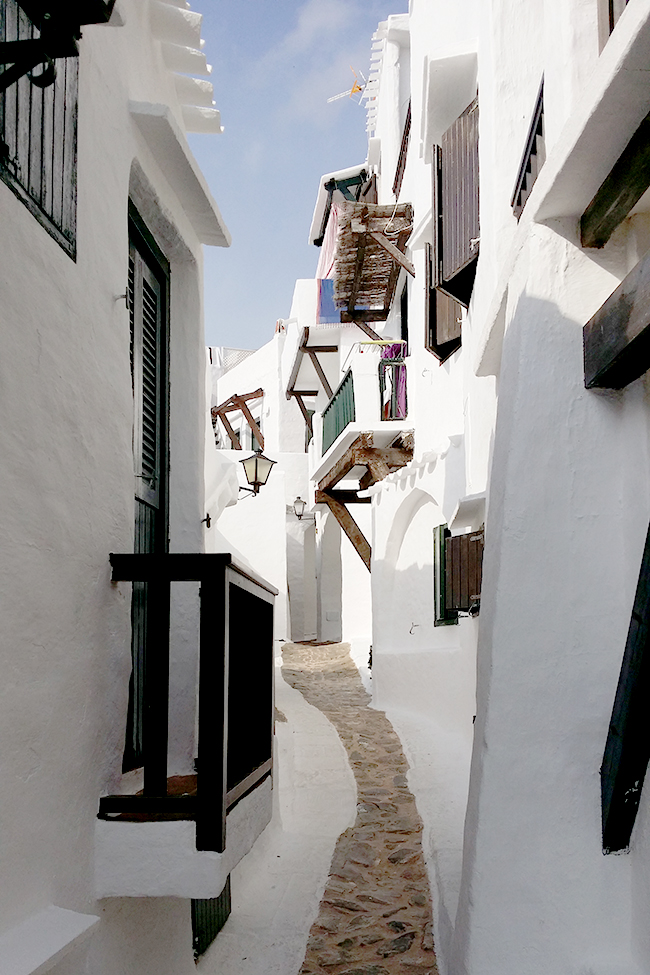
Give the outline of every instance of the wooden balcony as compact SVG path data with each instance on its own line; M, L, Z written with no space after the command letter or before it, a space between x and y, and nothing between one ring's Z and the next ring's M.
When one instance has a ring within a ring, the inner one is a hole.
M402 356L402 343L360 343L357 352L353 353L350 366L322 414L322 454L323 456L351 424L361 424L364 430L378 428L387 421L399 421L407 419L406 382L406 364Z
M273 603L277 591L232 563L229 554L112 554L113 581L147 582L151 607L158 607L160 612L149 611L150 645L157 649L146 659L144 681L144 789L138 794L104 796L99 801L99 819L131 822L196 821L196 849L223 853L226 843L226 816L233 807L272 773L274 696L273 689ZM171 583L199 582L201 596L198 694L196 720L199 733L195 775L168 777L169 695L169 628Z

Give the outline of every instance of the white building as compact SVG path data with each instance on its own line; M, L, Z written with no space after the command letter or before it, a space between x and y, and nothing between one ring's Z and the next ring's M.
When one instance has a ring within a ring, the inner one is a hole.
M309 352L303 374L292 375L285 388L317 391L310 468L314 504L345 528L339 550L370 564L374 701L394 722L412 763L410 778L424 822L440 970L451 975L650 972L648 798L642 785L648 758L645 693L648 484L647 327L648 169L644 159L650 92L645 76L650 44L650 2L531 2L412 0L410 14L391 17L375 33L368 88L368 157L364 164L322 178L310 238L322 246L317 279L333 279L340 325L329 333L339 356L327 356L329 395ZM323 340L316 312L304 347L323 345ZM345 619L337 635L319 620L319 639L346 639ZM380 368L390 372L391 396L380 385ZM342 599L351 591L339 570ZM486 549L480 583L483 524Z
M229 872L251 846L271 814L272 692L272 588L229 566L227 557L203 555L205 506L203 476L205 408L202 302L202 245L228 246L229 234L187 143L186 131L221 131L200 39L201 17L182 0L94 0L83 5L60 2L47 20L39 0L0 0L0 50L5 68L0 78L0 196L3 267L0 283L3 423L1 487L3 680L0 731L5 787L0 798L3 838L0 848L0 967L6 972L193 972L192 937L200 951L227 911ZM224 579L234 620L256 611L258 661L239 624L230 625L228 659L224 618ZM239 718L243 692L256 715L245 736ZM169 580L189 580L173 588L170 609ZM198 656L209 636L212 652ZM230 692L224 690L229 662Z

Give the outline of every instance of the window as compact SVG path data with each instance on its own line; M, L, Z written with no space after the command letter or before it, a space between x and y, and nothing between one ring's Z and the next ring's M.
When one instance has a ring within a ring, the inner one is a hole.
M169 266L137 212L130 207L129 281L128 285L131 343L131 367L134 409L133 445L135 500L134 553L164 552L168 549L167 526L168 410L168 326L167 319L169 276ZM147 651L150 640L148 582L134 582L132 600L132 669L123 770L128 771L143 765L144 747L144 688Z
M43 88L38 83L41 67L27 74L0 92L0 177L26 206L47 231L72 258L76 259L76 188L78 57L58 58L55 63L56 75L54 82ZM40 33L15 0L0 0L0 43L37 38Z
M544 83L542 79L528 133L511 203L515 217L519 218L545 159L544 124L544 112L543 95Z
M484 534L483 530L461 535L453 536L445 524L434 529L434 626L457 622L459 614L477 615L480 607Z
M478 102L476 98L442 136L442 146L434 148L434 239L435 243L434 286L453 300L467 307L472 294L480 243L479 218L478 114Z
M601 50L616 25L624 10L627 4L628 0L598 0L599 4L598 12L599 32L600 44Z

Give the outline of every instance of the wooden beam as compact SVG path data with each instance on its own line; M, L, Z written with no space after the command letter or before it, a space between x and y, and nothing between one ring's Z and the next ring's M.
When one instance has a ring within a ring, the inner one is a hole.
M303 331L293 364L287 387L286 396L288 400L291 397L298 375L304 352L304 348L308 340L309 329L304 327Z
M234 449L239 450L243 449L240 441L237 435L228 420L225 411L217 414L224 426Z
M593 387L620 389L635 380L650 368L650 253L633 269L583 329L585 385L588 389Z
M374 449L357 451L357 463L366 467L371 472L374 483L384 479L390 473L390 469L383 459L377 456Z
M250 427L262 450L264 449L264 439L260 429L257 423L253 417L245 401L241 397L235 396L233 398L233 402L236 403L244 415Z
M330 385L314 350L306 346L305 350L308 354L319 379L329 399L331 399L333 395L333 391Z
M313 436L313 430L312 417L306 407L302 398L301 394L297 393L294 391L292 395L296 400L303 415L310 437Z
M305 351L311 354L313 352L319 353L338 352L338 345L321 345L319 346L311 346L305 347Z
M352 490L333 490L329 492L329 496L333 498L342 504L359 503L369 504L373 500L369 497L360 497L356 491Z
M358 325L361 329L362 323L371 322L378 322L385 321L388 316L388 311L384 309L379 309L365 310L355 309L352 314L345 310L341 310L341 324L347 324L349 323Z
M321 491L317 491L315 497L315 503L325 503L328 507L347 536L368 570L371 570L371 548L367 540L345 506L331 495Z
M291 396L310 397L314 397L318 396L319 392L318 390L296 390L294 389L287 394L287 398L290 398Z
M234 394L218 406L213 408L216 413L232 411L241 408L233 403L235 399L246 401L263 397L265 391L261 388L259 388L251 393L241 394Z
M354 324L367 335L374 340L378 341L382 341L381 336L377 333L367 324L364 321L354 320Z
M330 489L348 473L352 468L358 464L357 456L358 450L372 445L372 433L368 434L361 434L333 466L325 477L319 482L318 489L322 492Z
M582 216L580 223L582 247L602 247L610 238L613 232L627 216L650 185L650 113L643 120Z
M398 263L393 263L388 279L384 297L384 310L386 319L389 314L401 268ZM410 228L400 232L397 242L397 247L400 251L404 249L411 233Z
M411 276L415 277L415 270L414 266L396 246L382 233L370 230L369 235L392 257L394 261L406 270Z
M365 255L367 235L364 233L359 236L355 265L355 270L353 284L348 302L348 314L354 315L357 294L359 289Z

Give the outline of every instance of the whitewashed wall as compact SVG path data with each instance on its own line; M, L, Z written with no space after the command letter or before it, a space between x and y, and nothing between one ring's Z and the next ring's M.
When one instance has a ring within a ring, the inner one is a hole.
M167 105L184 140L184 109L152 22L155 5L149 0L119 0L124 27L84 27L80 58L77 261L73 263L4 184L0 182L0 244L3 254L0 299L3 346L0 385L4 419L1 433L0 522L4 555L0 569L3 681L0 691L0 735L4 783L0 803L5 839L0 848L0 937L12 938L18 924L28 922L29 936L18 939L22 952L38 947L45 970L68 937L61 913L49 927L40 912L52 904L78 915L100 918L86 942L53 969L58 972L193 972L189 900L95 899L93 844L99 796L120 786L130 667L130 585L110 583L109 553L133 551L134 495L132 440L133 411L129 357L129 319L124 299L128 259L127 204L130 193L171 263L171 400L170 545L173 552L202 550L204 409L201 244L191 213L181 204L166 158L155 156L155 145L144 140L130 113L129 100ZM172 693L176 702L194 690L196 654L195 592L175 600L172 639ZM193 755L194 718L171 706L171 765L184 772Z

